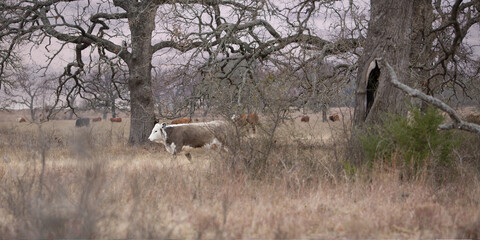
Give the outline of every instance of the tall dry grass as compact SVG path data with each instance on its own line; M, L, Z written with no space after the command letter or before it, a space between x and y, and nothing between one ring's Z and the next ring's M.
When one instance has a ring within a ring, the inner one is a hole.
M257 136L230 139L238 145L230 147L229 152L200 149L190 150L194 160L190 162L181 154L174 158L157 145L145 147L129 147L126 143L129 123L115 124L104 122L76 130L73 121L53 121L41 126L2 122L0 129L0 234L3 238L190 238L207 239L256 238L269 239L318 238L480 238L480 187L478 161L478 137L468 136L472 140L456 149L455 177L441 184L431 180L428 175L407 181L400 180L398 169L391 166L375 166L368 178L359 168L353 177L347 173L342 162L351 157L348 142L348 123L322 123L319 116L313 116L307 125L298 121L281 123L273 133L268 130L269 123L265 121Z

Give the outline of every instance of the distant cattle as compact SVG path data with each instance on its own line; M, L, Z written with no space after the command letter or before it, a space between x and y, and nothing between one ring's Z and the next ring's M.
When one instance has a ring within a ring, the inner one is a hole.
M96 117L98 118L92 118L92 122L99 122L103 119L100 117Z
M259 118L257 114L255 113L251 113L249 114L243 114L239 116L234 115L233 114L232 119L238 126L243 127L248 125L252 128L254 135L256 131L256 126L259 125ZM248 132L248 127L247 130Z
M175 155L181 151L184 146L188 146L194 148L205 147L212 147L216 146L221 147L223 141L219 140L223 137L216 137L219 136L224 136L224 132L226 129L226 123L221 121L211 121L213 122L190 123L184 124L166 125L166 123L156 123L148 139L154 142L163 143L167 151L172 154ZM186 154L187 157L190 161L190 155Z
M170 123L173 124L180 124L191 123L192 121L192 119L190 118L181 118L179 119L174 120Z
M308 115L305 115L301 117L301 122L305 122L308 123L310 118L309 117Z
M339 121L340 119L339 115L338 114L334 114L334 115L329 116L329 120L333 121L336 122L334 121Z
M122 122L122 118L118 118L120 117L116 118L110 118L110 121L113 122Z
M90 119L88 118L80 118L76 120L75 126L78 127L89 126L90 122Z
M25 121L27 120L22 117L18 118L15 120L20 123L27 122Z

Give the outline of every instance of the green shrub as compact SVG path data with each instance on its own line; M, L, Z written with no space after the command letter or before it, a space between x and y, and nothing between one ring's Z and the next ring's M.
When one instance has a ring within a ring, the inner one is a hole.
M430 106L424 113L417 108L413 107L410 110L410 118L397 115L388 114L382 120L382 124L376 125L369 128L365 134L360 136L360 140L363 148L365 157L369 166L373 166L374 162L383 161L386 163L391 163L395 160L411 173L415 174L423 167L430 169L439 166L449 166L451 162L451 154L456 143L450 131L438 131L436 127L443 122L444 118L439 111Z

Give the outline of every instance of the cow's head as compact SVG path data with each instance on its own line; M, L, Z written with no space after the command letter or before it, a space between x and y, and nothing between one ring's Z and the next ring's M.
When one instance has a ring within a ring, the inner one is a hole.
M152 130L152 131L148 139L151 141L161 143L165 143L167 136L165 129L166 127L166 123L157 123Z

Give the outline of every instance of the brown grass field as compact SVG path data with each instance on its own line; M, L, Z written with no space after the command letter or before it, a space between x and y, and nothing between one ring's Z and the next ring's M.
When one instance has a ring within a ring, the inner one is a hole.
M301 123L299 118L282 123L274 137L264 134L236 139L242 144L232 147L229 152L206 149L190 149L193 158L191 162L182 154L174 158L158 144L141 147L128 147L129 119L121 123L99 122L82 129L74 128L74 120L54 120L40 125L0 120L0 235L2 239L35 238L52 238L165 239L293 239L382 238L480 238L480 177L478 166L463 160L474 157L478 163L479 142L470 142L471 146L458 149L452 176L439 183L426 173L408 181L402 181L396 168L389 166L376 166L370 177L363 177L361 169L355 176L349 176L342 168L342 160L356 156L347 151L348 117L342 117L343 121L322 123L319 115L311 115L310 123ZM268 127L270 123L264 118L262 127ZM264 142L274 139L272 146Z

